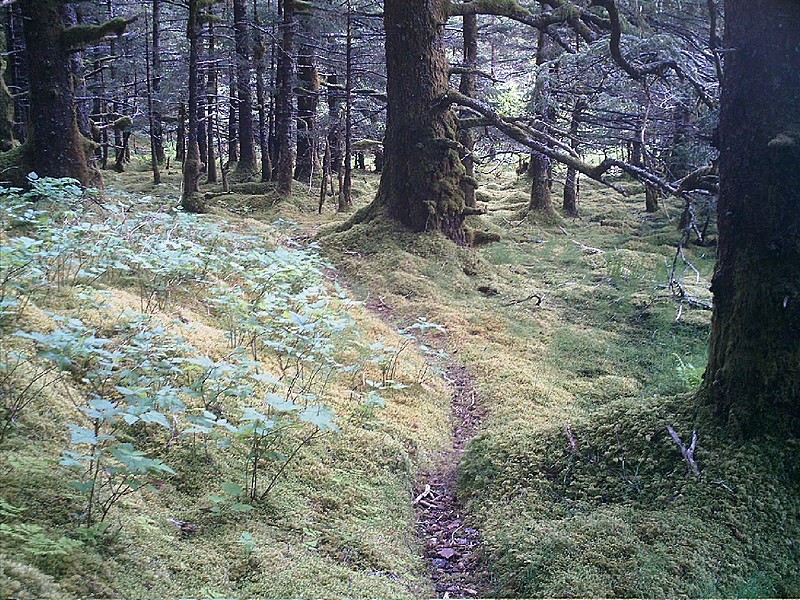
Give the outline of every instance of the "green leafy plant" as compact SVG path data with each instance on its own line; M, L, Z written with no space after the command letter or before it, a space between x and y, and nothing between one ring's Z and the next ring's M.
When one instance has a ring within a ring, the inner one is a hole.
M221 493L211 494L206 497L211 503L210 511L213 515L222 516L231 513L247 513L253 511L253 506L244 501L245 491L243 487L237 483L233 482L224 482L221 486Z

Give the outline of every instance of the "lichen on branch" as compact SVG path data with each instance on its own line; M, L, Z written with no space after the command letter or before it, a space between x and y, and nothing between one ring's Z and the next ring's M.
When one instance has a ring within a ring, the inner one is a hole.
M136 17L128 19L121 17L117 17L100 24L92 25L78 25L65 29L62 35L62 43L69 48L80 48L92 44L110 36L114 35L118 37L124 34L128 25L136 20Z

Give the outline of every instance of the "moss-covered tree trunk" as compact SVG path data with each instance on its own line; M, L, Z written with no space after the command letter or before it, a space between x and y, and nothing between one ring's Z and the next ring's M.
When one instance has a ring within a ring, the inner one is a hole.
M89 167L86 142L79 130L74 109L74 92L70 59L71 46L65 38L65 28L63 18L64 2L60 0L22 0L20 4L24 20L24 27L30 84L30 130L26 145L20 149L18 168L26 174L29 168L42 176L59 177L72 177L87 185L95 179L97 173Z
M718 260L713 278L714 310L709 360L702 395L720 419L741 435L800 433L800 110L800 3L796 0L726 0L725 72L720 115L720 194L718 207L719 233Z
M249 31L250 25L247 15L246 0L233 0L234 14L234 28L237 76L239 159L236 170L241 173L251 173L256 171L257 165L256 160L251 79L252 73L250 57L250 38Z
M458 243L465 243L463 178L464 169L459 156L455 116L450 106L439 101L448 89L448 71L443 38L447 2L443 0L386 0L384 4L384 24L386 33L387 83L388 108L385 142L385 163L377 196L373 206L384 208L390 217L397 219L414 231L439 230Z
M462 28L463 42L463 66L465 70L461 77L459 91L466 96L475 97L477 84L478 38L478 30L477 15L464 15ZM474 153L475 143L475 137L470 129L464 129L459 131L459 141L464 147L464 156L462 160L467 178L462 184L465 198L465 206L476 207L475 166Z

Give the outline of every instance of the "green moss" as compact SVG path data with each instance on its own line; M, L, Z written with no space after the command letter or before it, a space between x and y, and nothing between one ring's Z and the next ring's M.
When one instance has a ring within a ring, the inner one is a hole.
M63 31L62 36L62 43L68 48L78 48L92 43L102 39L107 36L112 35L120 36L124 34L128 24L128 20L122 17L118 17L97 25L79 25L71 27Z
M125 131L130 130L133 126L133 119L129 116L123 116L114 121L113 125L114 129Z

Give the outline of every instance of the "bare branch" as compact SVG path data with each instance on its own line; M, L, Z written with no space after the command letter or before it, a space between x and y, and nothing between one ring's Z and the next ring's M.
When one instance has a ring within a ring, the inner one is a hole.
M684 460L687 464L690 470L697 478L701 478L701 473L695 459L694 455L696 448L698 439L698 435L696 431L693 431L691 444L688 449L673 427L668 424L667 431L679 449Z
M673 71L679 79L689 81L700 99L708 108L712 109L716 108L716 104L697 80L692 77L674 60L669 59L654 61L641 66L634 66L623 54L620 46L622 30L620 15L614 0L592 0L591 6L597 6L605 8L609 15L611 27L610 50L613 59L633 80L640 80L648 75L654 75L663 78L668 71Z
M560 163L573 168L578 172L623 194L627 193L619 186L605 179L604 175L612 168L618 168L641 182L663 190L672 195L679 195L677 187L647 170L614 158L606 158L600 164L593 166L583 162L570 148L570 153L559 148L563 146L559 141L557 147L552 146L553 137L541 131L521 127L498 114L492 108L478 100L466 96L454 90L449 90L442 99L442 103L453 103L470 108L484 117L485 121L517 142Z

